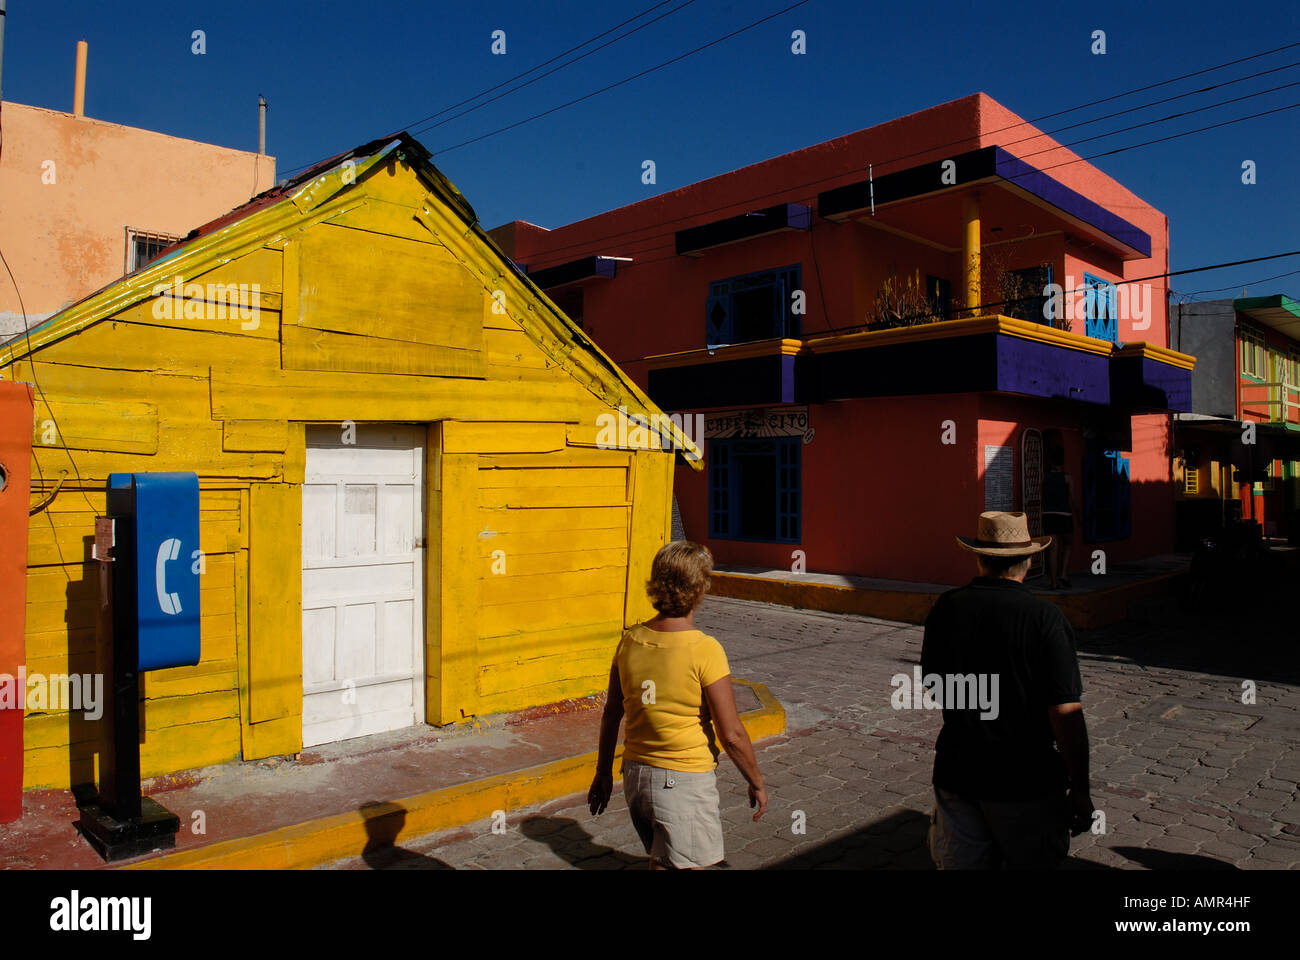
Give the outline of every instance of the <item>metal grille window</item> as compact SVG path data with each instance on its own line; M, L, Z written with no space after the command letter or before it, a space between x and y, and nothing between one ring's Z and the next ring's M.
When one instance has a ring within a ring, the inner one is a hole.
M1184 469L1184 493L1190 495L1195 495L1199 494L1199 471L1197 467L1189 464Z
M706 305L706 344L710 346L751 342L776 338L797 338L799 334L799 318L793 311L793 294L801 288L801 266L793 265L725 279L711 283Z
M747 439L730 438L710 441L710 531L713 538L792 543L799 542L801 535L801 438Z
M164 250L184 238L168 234L143 231L127 227L126 232L126 242L125 273L129 275L154 260Z
M1118 329L1116 288L1114 284L1101 278L1088 274L1084 274L1084 285L1085 336L1118 343Z

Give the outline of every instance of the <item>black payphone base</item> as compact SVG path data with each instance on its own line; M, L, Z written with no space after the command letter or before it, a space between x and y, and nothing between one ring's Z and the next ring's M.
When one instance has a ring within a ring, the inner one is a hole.
M121 820L99 805L93 803L80 808L81 819L77 825L83 835L106 862L118 861L156 850L169 850L175 847L175 836L179 829L179 817L148 797L143 797L140 819Z

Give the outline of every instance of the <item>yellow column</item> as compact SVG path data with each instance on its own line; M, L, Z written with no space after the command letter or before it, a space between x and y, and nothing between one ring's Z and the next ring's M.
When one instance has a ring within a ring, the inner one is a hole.
M964 297L964 305L970 316L978 313L978 306L981 302L981 287L980 266L981 258L980 235L980 209L978 192L969 192L963 198L962 212L963 218L963 243L962 254Z

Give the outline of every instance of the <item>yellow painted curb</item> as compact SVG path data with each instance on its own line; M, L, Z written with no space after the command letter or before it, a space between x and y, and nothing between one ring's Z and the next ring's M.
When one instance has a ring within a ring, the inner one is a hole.
M435 831L490 818L494 812L519 809L583 791L589 787L598 755L593 752L385 803L376 806L280 828L255 836L223 841L192 850L172 853L119 869L301 869L383 848ZM761 706L740 716L752 741L775 735L785 730L785 710L763 684L735 679L755 692ZM616 752L615 761L622 756L621 746Z

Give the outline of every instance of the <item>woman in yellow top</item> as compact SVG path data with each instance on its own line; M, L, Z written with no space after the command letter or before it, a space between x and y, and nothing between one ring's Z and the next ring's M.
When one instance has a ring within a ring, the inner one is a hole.
M694 628L694 613L708 588L713 558L706 547L687 541L675 541L658 550L646 590L658 616L625 632L615 654L601 729L597 768L588 797L592 815L604 812L613 789L612 764L621 721L627 716L623 765L624 791L632 821L650 858L650 869L692 869L713 866L725 857L715 772L719 741L749 784L750 807L757 807L756 822L767 809L767 795L749 737L742 724L735 703L726 655L718 641Z

